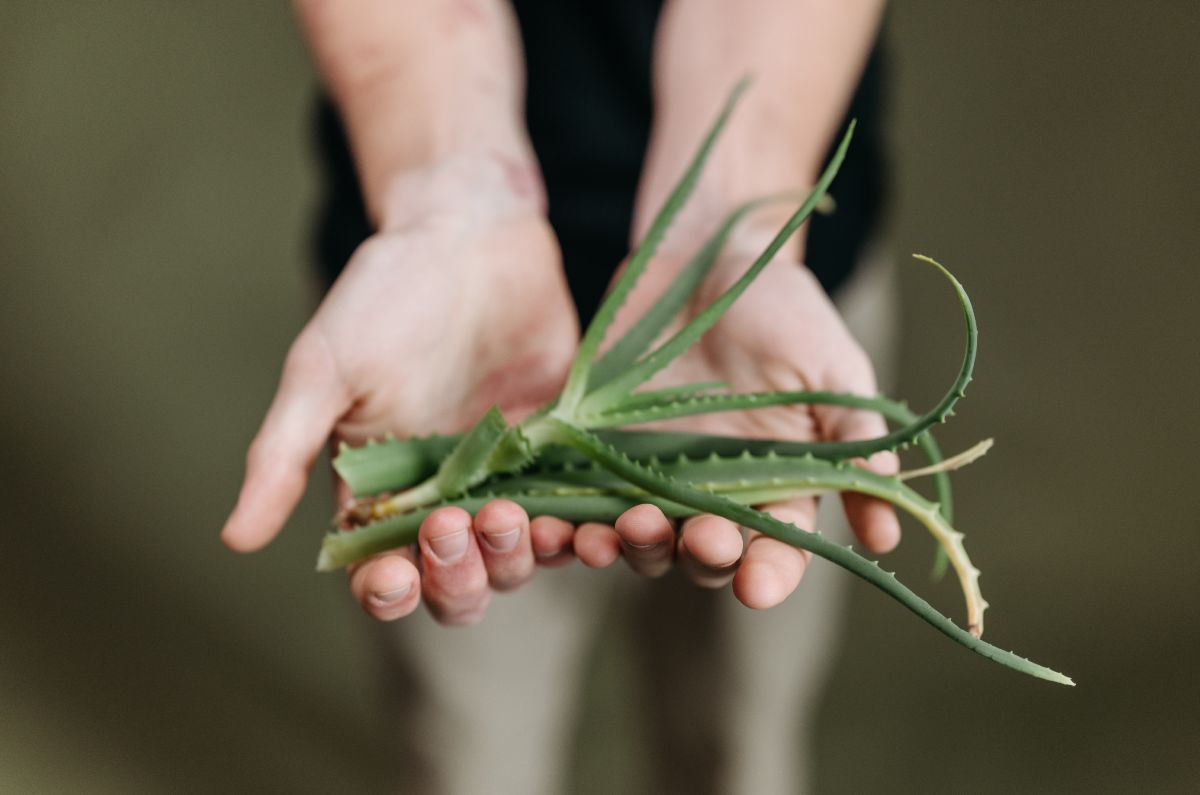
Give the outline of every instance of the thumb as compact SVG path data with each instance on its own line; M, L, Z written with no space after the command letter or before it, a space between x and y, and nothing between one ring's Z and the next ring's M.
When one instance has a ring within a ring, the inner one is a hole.
M261 427L248 451L244 481L236 504L221 533L221 540L234 551L253 552L269 543L280 531L304 492L309 470L339 418L350 407L350 394L340 377L332 352L322 335L306 329L297 338L288 354L278 389Z

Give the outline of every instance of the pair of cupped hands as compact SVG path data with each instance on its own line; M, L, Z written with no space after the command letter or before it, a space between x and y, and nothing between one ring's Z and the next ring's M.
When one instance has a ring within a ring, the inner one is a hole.
M387 196L380 230L359 248L288 352L277 393L249 450L242 489L221 536L236 551L259 550L278 534L303 494L312 464L330 440L357 445L392 432L396 437L465 431L493 404L512 422L558 394L578 344L578 323L561 267L558 245L535 191L507 169L463 162L408 175ZM775 607L797 588L810 554L741 528L720 516L697 516L677 527L651 504L630 508L612 525L585 523L577 527L550 516L529 517L514 501L496 499L473 516L455 506L435 510L422 522L417 546L383 553L350 568L350 590L367 613L383 621L409 616L423 600L433 617L444 624L471 624L484 616L493 592L519 589L542 566L561 566L577 558L589 567L608 567L622 556L635 572L656 578L677 564L698 586L716 588L731 583L735 597L750 608ZM876 394L872 366L812 273L800 264L798 245L771 265L700 342L655 378L650 387L720 380L736 391L809 389ZM793 406L699 417L670 426L717 434L801 440L850 440L880 436L887 430L879 415L829 406ZM639 317L718 222L691 220L670 234L608 333L610 342ZM752 218L731 240L685 314L699 311L742 273L776 229ZM848 493L841 498L858 541L873 552L887 552L899 542L899 524L889 505ZM817 504L811 497L763 507L804 529L813 530ZM878 472L895 472L896 457L882 453L865 464ZM339 501L350 497L339 483Z

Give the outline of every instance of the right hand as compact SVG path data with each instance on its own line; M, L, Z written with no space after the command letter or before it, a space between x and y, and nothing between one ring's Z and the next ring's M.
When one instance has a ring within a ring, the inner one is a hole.
M577 320L562 273L558 248L532 179L496 157L462 157L403 176L388 195L381 230L360 247L288 352L278 390L247 456L245 479L236 505L221 534L230 548L245 552L262 548L278 534L302 495L314 459L329 440L356 445L389 432L402 436L465 430L495 403L513 420L553 397L562 386L578 340ZM366 611L383 621L399 618L414 611L423 596L433 616L444 623L471 623L482 616L493 590L515 589L533 575L534 561L529 518L516 503L496 499L473 517L454 507L434 511L421 525L418 548L381 554L351 569L351 589ZM569 549L571 527L548 518L535 521L539 539L558 539Z

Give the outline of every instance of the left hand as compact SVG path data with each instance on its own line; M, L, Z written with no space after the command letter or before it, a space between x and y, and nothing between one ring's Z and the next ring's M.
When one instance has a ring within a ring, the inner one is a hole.
M734 392L773 390L824 390L876 395L874 369L814 275L797 261L794 249L789 257L781 253L712 329L693 347L652 380L647 388L713 381L725 381ZM622 555L636 572L658 577L677 562L694 582L705 587L720 587L732 580L734 595L749 608L763 609L778 605L797 588L811 554L757 533L745 540L737 524L712 514L685 520L679 534L658 508L647 504L628 510L611 526L592 523L579 527L574 543L575 554L588 566L608 566ZM799 405L706 415L674 421L664 426L716 434L797 440L857 440L886 434L886 422L877 414L831 406ZM888 552L899 543L900 529L895 512L887 503L855 494L841 496L851 526L859 541L871 552ZM732 240L684 314L697 313L737 279L765 244L759 235ZM613 341L649 305L684 262L683 257L665 253L651 263L608 338ZM813 531L817 501L810 497L761 507L776 517ZM865 464L874 472L895 473L899 461L893 453L880 453Z

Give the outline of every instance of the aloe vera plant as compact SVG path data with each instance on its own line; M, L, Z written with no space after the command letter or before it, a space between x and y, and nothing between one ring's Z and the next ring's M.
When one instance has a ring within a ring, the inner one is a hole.
M338 527L324 538L317 568L333 570L382 551L415 543L421 520L437 506L456 505L473 512L495 496L514 500L532 516L550 514L571 521L611 521L635 504L653 503L671 517L713 513L831 561L874 585L953 640L1007 667L1053 682L1074 684L1068 677L981 640L986 605L979 588L979 571L968 558L961 533L951 525L949 472L983 454L991 441L944 461L929 430L949 417L971 379L976 355L977 326L970 299L959 281L939 262L917 255L945 278L957 295L965 325L965 351L958 373L941 401L920 416L888 398L824 392L729 393L723 384L704 383L649 391L635 391L702 337L744 291L822 201L841 164L853 134L853 123L815 186L770 243L732 286L663 343L653 345L702 281L734 226L757 202L738 208L716 231L647 313L601 356L596 355L617 312L641 276L672 221L686 201L715 142L744 88L745 82L734 90L683 176L666 201L586 331L560 396L521 422L511 425L495 407L464 435L373 441L356 450L343 446L333 465L359 501L338 515ZM959 626L873 561L820 535L777 520L752 506L805 495L844 491L858 492L890 502L925 526L936 539L940 566L954 570L966 601L966 627ZM623 426L714 412L743 411L792 404L829 404L880 412L895 428L879 438L849 442L790 442L656 431L622 430ZM894 476L878 475L850 462L912 445L922 448L930 465ZM933 476L938 500L930 501L905 483L909 477Z

